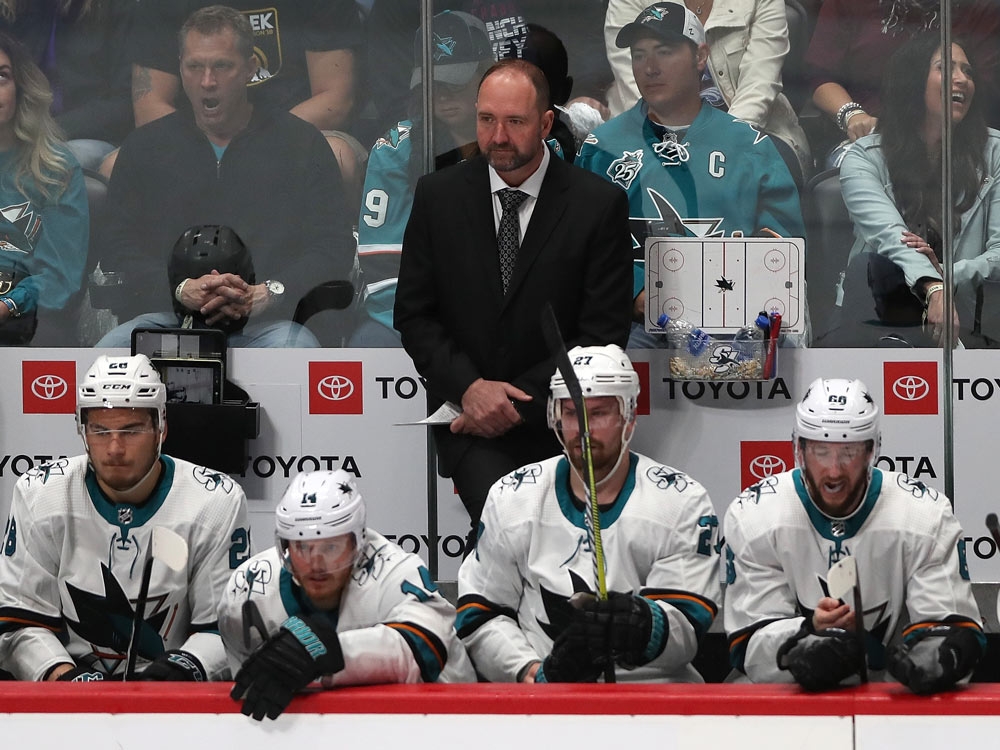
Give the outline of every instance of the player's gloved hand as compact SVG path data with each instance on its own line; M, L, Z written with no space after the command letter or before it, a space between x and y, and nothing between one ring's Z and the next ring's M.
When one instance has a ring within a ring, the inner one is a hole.
M276 634L260 646L250 655L237 674L231 696L236 700L243 699L242 713L259 721L265 716L273 720L287 708L295 693L323 675L334 674L344 668L344 661L337 631L324 618L301 615L288 618Z
M806 618L800 630L783 644L776 655L779 669L790 671L798 684L806 690L820 691L834 688L845 678L860 671L865 655L856 634L840 628L832 628L816 631L812 630L810 618Z
M887 665L890 673L915 693L925 695L949 689L971 672L982 655L982 648L975 629L968 627L942 625L924 628L906 642L894 646L887 654Z
M196 681L203 682L207 680L206 673L199 660L192 653L177 649L165 652L148 664L144 670L136 674L134 680L139 681Z
M608 599L604 601L588 597L581 603L579 612L574 616L574 622L579 624L588 649L593 657L610 654L616 663L626 669L631 669L649 662L660 654L665 646L669 629L667 619L660 608L645 598L622 592L609 592Z
M535 682L557 682L574 683L595 682L603 672L607 661L607 652L593 657L587 646L579 625L571 623L556 639L551 652L542 663L535 676Z
M72 669L64 673L57 678L57 681L90 682L106 680L106 675L91 666L77 666Z

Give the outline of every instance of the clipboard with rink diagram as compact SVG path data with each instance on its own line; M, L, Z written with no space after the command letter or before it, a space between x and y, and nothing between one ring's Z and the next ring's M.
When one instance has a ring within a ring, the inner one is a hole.
M662 331L656 323L663 312L673 319L683 319L711 334L732 334L754 321L760 311L782 313L782 333L803 333L805 326L804 241L798 238L734 237L708 239L695 237L647 237L645 248L646 312L645 329L650 332Z

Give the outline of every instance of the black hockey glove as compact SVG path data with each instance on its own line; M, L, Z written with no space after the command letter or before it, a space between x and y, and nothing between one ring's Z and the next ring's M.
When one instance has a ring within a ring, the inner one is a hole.
M168 651L158 657L147 665L143 671L136 674L134 680L139 681L194 681L203 682L207 680L206 673L199 660L191 653L178 649Z
M571 624L554 642L552 651L542 664L535 677L536 682L552 682L574 683L595 682L603 672L607 659L607 653L601 654L594 658L588 649L579 624Z
M668 622L660 609L644 598L621 592L609 592L608 599L603 601L588 597L583 603L579 612L574 618L582 630L587 648L593 658L610 654L618 665L626 669L633 669L650 661L661 653L666 643L668 632Z
M104 681L108 679L104 673L91 666L77 666L58 677L57 681L89 682Z
M821 691L835 688L844 679L860 671L865 656L856 634L840 628L832 628L814 632L808 617L798 632L782 644L777 654L777 664L780 669L790 671L798 684L807 691Z
M917 694L926 695L949 689L971 672L983 653L975 629L967 627L940 625L925 628L908 641L892 648L887 655L888 670L896 679Z
M265 716L274 720L286 709L296 692L302 689L321 676L339 672L345 665L337 631L324 618L301 615L288 618L276 634L260 646L250 655L237 674L231 696L236 700L243 699L242 713L259 721Z

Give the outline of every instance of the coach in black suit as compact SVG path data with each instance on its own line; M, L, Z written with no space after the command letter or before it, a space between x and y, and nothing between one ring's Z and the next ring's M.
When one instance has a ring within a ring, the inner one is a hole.
M487 71L480 85L477 104L477 139L482 156L419 179L411 213L404 235L393 322L426 385L432 409L447 400L461 405L463 413L448 426L434 428L441 473L452 478L476 530L489 487L501 477L523 465L557 454L561 448L546 423L547 384L556 367L541 332L540 318L546 301L552 304L567 346L616 343L624 347L628 337L632 303L632 254L626 193L605 181L556 157L544 144L553 120L546 80L538 68L521 60L505 60ZM498 234L503 212L499 191L510 186L528 195L516 212L520 242L505 291Z

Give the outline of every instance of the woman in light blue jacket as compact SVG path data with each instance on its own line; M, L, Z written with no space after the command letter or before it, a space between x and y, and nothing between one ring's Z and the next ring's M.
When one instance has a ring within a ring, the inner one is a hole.
M919 321L921 305L929 332L939 345L950 320L956 335L973 342L967 334L978 334L977 296L984 280L1000 280L1000 190L996 189L1000 171L1000 132L987 128L975 92L975 73L962 44L953 43L951 75L943 75L939 36L931 33L908 42L891 57L884 76L881 114L875 134L858 139L843 160L840 177L844 198L855 228L856 239L850 257L870 251L894 264L871 264L872 283L884 292L895 273L904 299L895 303L914 306ZM955 305L946 311L943 294L941 180L942 85L949 86L950 115L953 123L952 158Z

